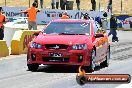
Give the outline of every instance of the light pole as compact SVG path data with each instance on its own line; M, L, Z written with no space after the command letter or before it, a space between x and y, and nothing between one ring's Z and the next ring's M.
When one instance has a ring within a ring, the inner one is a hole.
M30 0L29 1L29 8L30 6Z
M6 5L6 0L5 1L5 7Z
M122 0L121 1L121 14L123 9L123 7L122 9L123 4Z
M101 5L100 1L102 0L99 0L99 10L100 12Z

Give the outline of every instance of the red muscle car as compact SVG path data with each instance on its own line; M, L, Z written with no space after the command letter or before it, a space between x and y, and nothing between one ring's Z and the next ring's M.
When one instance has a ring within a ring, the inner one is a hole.
M29 70L33 71L37 70L40 64L49 65L81 65L86 67L91 70L89 71L93 71L95 70L95 66L97 66L101 64L104 66L108 66L109 65L110 51L110 45L107 34L102 31L101 30L98 25L94 20L88 20L68 19L59 19L57 20L52 21L43 29L45 30L41 31L37 37L33 39L33 41L29 43L28 47L27 60L27 65Z

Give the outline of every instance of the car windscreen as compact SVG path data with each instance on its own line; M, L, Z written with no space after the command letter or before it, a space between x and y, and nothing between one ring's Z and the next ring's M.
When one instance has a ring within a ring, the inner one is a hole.
M81 22L52 22L44 29L44 33L49 34L89 34L90 30L90 24L89 23Z

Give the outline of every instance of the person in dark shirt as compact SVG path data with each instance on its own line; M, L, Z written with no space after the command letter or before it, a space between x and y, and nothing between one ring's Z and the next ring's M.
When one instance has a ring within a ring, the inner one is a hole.
M80 0L76 0L77 8L79 11L80 9Z
M116 15L112 15L110 21L110 32L108 34L109 37L112 33L113 37L112 35L112 42L118 41L116 42L120 41L118 39L116 29L117 31L117 20L115 16Z
M92 8L93 11L97 10L96 9L96 0L91 0Z

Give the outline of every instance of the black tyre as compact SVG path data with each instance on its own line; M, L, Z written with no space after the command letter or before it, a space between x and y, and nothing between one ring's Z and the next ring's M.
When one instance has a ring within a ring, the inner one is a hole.
M30 71L37 71L37 70L39 66L38 64L27 64L29 72Z
M109 66L110 54L110 46L107 51L107 53L106 58L104 62L102 62L102 66L104 67L108 67Z
M92 50L91 58L90 61L90 65L88 69L89 72L93 72L95 70L96 64L96 51L94 50Z

